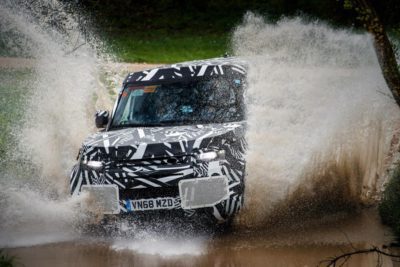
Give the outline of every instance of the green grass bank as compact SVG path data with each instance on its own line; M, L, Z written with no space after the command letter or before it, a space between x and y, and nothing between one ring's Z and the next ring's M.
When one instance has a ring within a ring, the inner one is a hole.
M139 33L129 32L126 33L109 33L105 38L109 50L111 54L115 55L118 61L126 62L167 63L174 63L184 61L217 57L223 56L225 53L229 53L230 34L208 34L204 35L186 34L179 34L171 35L164 33L148 35L144 35Z
M26 69L22 70L4 69L0 69L0 96L1 94L0 103L0 160L5 158L8 150L12 150L16 145L17 141L12 133L14 127L23 123L24 107L31 91L29 89L29 81L33 74L31 70Z

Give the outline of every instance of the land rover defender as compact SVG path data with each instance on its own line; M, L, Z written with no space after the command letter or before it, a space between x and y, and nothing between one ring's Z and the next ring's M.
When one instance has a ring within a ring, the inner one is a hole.
M70 175L70 189L72 195L78 195L82 192L88 192L94 196L104 214L128 214L132 216L140 214L152 214L156 212L172 212L178 216L193 218L200 214L214 223L221 223L231 220L242 207L245 183L245 116L244 93L246 82L246 68L245 63L235 58L219 58L208 60L187 62L131 73L125 78L112 112L98 111L95 116L95 122L100 131L88 137L84 142L78 156L78 160Z

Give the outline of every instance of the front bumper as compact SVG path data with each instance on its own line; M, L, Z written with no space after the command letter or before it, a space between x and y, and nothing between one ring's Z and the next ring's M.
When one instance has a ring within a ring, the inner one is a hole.
M201 210L210 214L218 221L223 221L233 216L239 211L243 204L244 172L239 168L233 168L228 161L213 161L200 164L180 164L158 165L150 164L142 166L137 165L123 166L111 166L100 172L89 169L81 164L76 165L71 174L70 183L72 195L78 195L82 192L87 191L93 196L99 209L105 214L131 214L148 213L152 210L174 210L183 213L186 217L190 217ZM172 200L174 205L157 206L158 201L167 199ZM152 205L151 210L147 207Z
M185 210L212 207L229 198L229 182L227 176L214 176L210 177L181 180L178 185L179 191L179 195L175 197L159 197L156 195L151 198L145 198L139 199L134 194L127 198L120 198L118 186L109 184L99 185L83 185L80 192L89 193L98 209L105 214L118 214L122 211L126 212L171 209L177 209L181 208Z

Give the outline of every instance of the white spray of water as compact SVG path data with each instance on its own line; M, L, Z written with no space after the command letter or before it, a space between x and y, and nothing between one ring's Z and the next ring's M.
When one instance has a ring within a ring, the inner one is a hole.
M249 118L248 193L248 208L242 215L255 223L261 221L275 204L282 200L303 181L304 173L315 167L315 157L319 155L317 162L339 157L349 146L367 163L368 174L380 174L383 167L382 161L389 141L390 123L396 119L397 108L387 96L388 90L381 75L368 35L359 35L344 31L333 30L319 23L305 23L299 19L283 20L276 25L267 24L259 17L249 14L242 25L236 29L233 38L235 54L247 57L250 63L248 99ZM62 33L51 27L43 27L47 19L34 20L29 14L6 5L0 4L1 27L11 27L28 37L33 48L29 50L36 59L35 78L31 83L30 98L23 126L15 128L15 137L19 139L19 153L14 153L14 158L29 160L35 168L35 173L26 173L21 177L5 177L0 184L0 209L1 215L0 246L7 246L50 242L74 237L76 223L83 220L81 212L77 207L77 201L68 197L67 176L81 142L91 129L90 119L94 104L93 97L98 91L97 76L99 61L94 50L88 44L75 49L82 40L79 30L70 30ZM157 253L171 255L176 251L186 254L200 253L204 247L203 241L188 243L183 242L184 246L168 250L170 240L154 239L154 235L139 239L114 243L114 249L130 249L147 254ZM67 18L68 29L76 29L76 21L64 14ZM370 149L371 140L378 149ZM143 246L151 239L152 246ZM42 1L58 5L57 1Z
M45 30L37 24L23 17L4 10L8 16L23 34L31 39L37 48L33 55L36 60L35 78L32 82L29 101L30 105L27 110L23 129L17 137L19 138L20 151L42 171L41 176L49 183L60 192L65 189L66 177L75 157L81 142L92 126L88 120L88 111L93 109L94 103L93 99L96 88L97 60L94 53L88 45L80 47L76 52L70 53L74 48L73 41L76 37L78 44L86 42L83 38L79 36L79 32L72 32L67 35L62 35L55 31L51 32ZM71 29L76 29L73 21L69 21Z
M142 232L137 236L133 239L119 240L114 241L114 243L111 248L117 251L121 251L125 250L132 251L139 254L156 255L167 258L171 257L182 256L186 255L189 256L198 256L204 254L206 250L207 241L199 237L190 239L184 238L176 238L166 237L157 233L146 232Z
M100 105L109 105L109 96L99 81L99 69L108 66L103 53L99 59L96 50L83 38L73 17L63 10L63 6L58 1L45 0L36 2L36 7L28 11L22 8L13 8L11 4L0 4L1 32L16 32L23 37L25 48L34 58L35 64L27 92L28 98L24 120L14 126L14 137L18 139L18 147L10 152L10 162L28 162L28 167L18 171L12 169L0 174L0 247L24 246L78 239L81 234L80 230L90 220L94 219L81 207L80 202L89 200L85 196L70 198L68 190L68 175L75 161L76 154L83 140L93 129L93 114L95 103L94 96L104 102ZM169 237L145 229L135 232L134 237L114 242L113 250L132 250L145 254L158 254L164 257L176 255L197 255L203 251L204 243L201 239L191 240ZM41 9L48 7L64 20L54 23L51 19L55 14L42 15ZM113 77L105 77L111 80L121 80L120 73L112 73ZM121 228L121 232L133 230ZM61 30L55 26L62 26Z
M333 183L329 180L317 181L326 178L332 164L338 168L347 166L352 173L357 173L357 168L361 168L361 185L352 185L351 177L347 177L347 184L366 197L382 183L376 181L384 172L384 163L393 131L393 122L399 121L398 108L390 97L390 93L381 74L370 37L366 34L355 34L346 30L335 30L319 22L305 22L301 19L283 19L276 24L269 24L261 17L248 12L243 22L233 33L233 48L236 54L248 58L249 63L248 90L247 94L249 130L247 136L249 144L247 167L248 171L247 184L247 207L241 218L249 224L261 224L277 204L290 196L300 186L309 188L309 195L330 194L315 186L316 182L322 186Z
M63 10L63 6L56 1L36 1L29 11L6 1L0 4L0 22L2 26L2 32L13 31L21 35L28 45L27 49L35 61L33 77L25 95L29 95L24 119L15 123L13 136L18 140L18 147L9 152L8 157L18 164L27 161L32 168L26 168L23 173L13 172L2 173L0 188L1 193L0 202L1 221L0 238L0 245L5 246L27 244L71 238L75 226L84 216L77 206L77 200L69 199L68 188L68 175L82 141L91 129L90 115L94 110L94 98L96 93L102 93L96 81L99 61L95 52L79 32L77 21ZM60 24L52 25L49 19L53 15L66 18ZM47 8L56 14L41 15L41 8Z
M84 217L78 211L84 212L79 205L83 198L71 198L64 200L57 200L44 197L42 192L36 192L31 189L25 188L7 188L7 194L0 199L0 206L9 205L9 209L2 209L2 219L0 223L1 229L0 242L0 246L14 247L21 246L28 246L46 243L73 240L79 238L79 232L76 228L79 222L83 222Z

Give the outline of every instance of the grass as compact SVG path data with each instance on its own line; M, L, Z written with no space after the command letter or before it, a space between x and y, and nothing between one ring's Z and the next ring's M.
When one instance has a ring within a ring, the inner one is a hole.
M165 63L174 63L184 61L199 59L203 59L223 56L227 51L229 40L229 34L211 34L203 35L187 34L169 35L164 33L156 34L149 36L131 33L117 34L113 33L106 37L106 41L109 45L111 51L120 61L127 62Z
M192 60L220 57L229 51L229 33L221 34L181 34L171 35L163 32L159 34L146 35L127 32L128 33L111 33L105 34L101 37L106 42L107 52L115 56L118 61L125 62L150 63L173 63ZM9 57L17 56L11 48L2 46L0 41L0 56ZM30 57L27 53L23 54L21 53L17 55L24 57Z
M379 207L379 210L383 223L391 227L393 231L396 236L398 241L400 241L400 166L398 166L393 173L391 178L385 189L382 201Z
M122 31L114 31L101 34L100 38L105 42L108 52L116 57L118 61L124 62L153 63L173 63L198 59L203 59L223 56L228 51L230 38L229 33L217 34L219 33L205 33L183 32L171 34L172 33L162 30L155 30L150 35L142 32ZM22 54L23 49L16 49L19 47L15 45L11 47L4 43L0 37L0 56L7 57L14 57L16 56L29 57L29 51Z
M0 69L0 95L2 96L0 99L0 159L6 155L6 151L16 145L16 141L11 132L13 126L22 123L22 120L24 109L20 107L24 105L28 90L28 81L32 74L32 72L28 70L6 70Z

